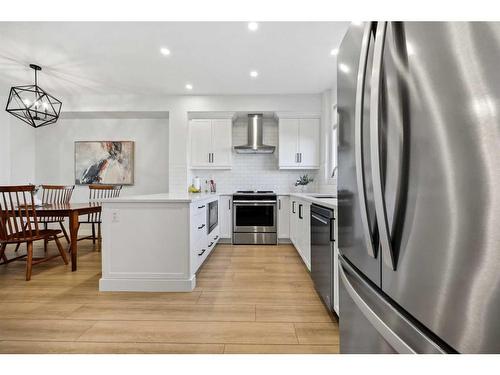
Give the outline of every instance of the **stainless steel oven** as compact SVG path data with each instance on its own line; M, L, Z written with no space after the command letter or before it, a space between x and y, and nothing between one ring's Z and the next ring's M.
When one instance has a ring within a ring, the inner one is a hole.
M233 195L233 244L277 244L277 201L276 194L269 192L239 192Z

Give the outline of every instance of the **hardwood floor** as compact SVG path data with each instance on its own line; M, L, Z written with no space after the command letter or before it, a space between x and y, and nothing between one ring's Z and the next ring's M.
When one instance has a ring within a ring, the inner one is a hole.
M272 353L338 353L338 325L329 315L314 290L309 274L292 245L281 245L277 247L219 245L198 274L196 291L189 293L152 293L98 292L98 284L101 269L100 252L94 251L91 241L83 241L79 246L79 270L73 274L59 259L34 267L32 281L24 281L24 262L16 262L0 267L0 353ZM14 249L7 249L8 257L12 256ZM43 245L36 248L35 253L43 251ZM57 251L52 243L49 252Z

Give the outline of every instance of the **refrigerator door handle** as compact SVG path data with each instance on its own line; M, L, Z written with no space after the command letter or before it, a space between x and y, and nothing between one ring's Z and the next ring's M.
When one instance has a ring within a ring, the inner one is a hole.
M361 277L357 275L357 271L353 269L351 265L340 256L339 272L342 283L350 297L366 318L378 332L392 347L396 351L403 354L430 353L448 353L437 344L394 308L386 301L365 281ZM388 321L396 322L396 324L407 336L412 338L414 347L411 346L400 337L379 315L376 310L384 311L386 314L390 314L392 318ZM370 294L377 295L372 299L376 305L381 305L378 309L374 306L371 306L365 301L356 288L355 284L360 284L363 289L366 288Z
M396 263L390 237L385 200L382 185L382 180L380 156L380 138L379 140L380 114L379 101L381 89L382 73L382 64L386 32L387 28L387 22L378 22L377 27L374 48L374 52L371 82L372 88L370 102L370 132L371 154L371 160L373 180L373 187L376 216L379 230L379 234L382 251L382 257L385 264L392 269L396 270Z
M362 40L360 58L358 68L356 93L355 102L355 157L356 175L359 205L360 205L361 221L363 231L368 255L376 259L375 245L374 247L368 217L368 208L366 202L366 196L363 163L363 151L362 133L363 119L364 97L364 92L368 59L368 55L372 22L366 22L364 28Z

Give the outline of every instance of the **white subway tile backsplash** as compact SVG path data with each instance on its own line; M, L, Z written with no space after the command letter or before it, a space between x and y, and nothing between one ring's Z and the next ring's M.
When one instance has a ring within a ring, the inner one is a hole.
M214 179L217 185L218 192L233 192L237 190L272 190L277 192L286 193L296 191L294 184L297 178L303 174L307 174L316 180L308 186L310 191L317 191L318 188L317 183L318 170L295 170L291 171L278 169L278 151L272 154L238 154L233 151L233 166L231 170L190 170L191 177L197 176L204 180ZM265 144L278 146L278 126L277 122L271 119L264 119L263 139ZM247 123L246 119L238 119L233 126L233 146L247 143Z

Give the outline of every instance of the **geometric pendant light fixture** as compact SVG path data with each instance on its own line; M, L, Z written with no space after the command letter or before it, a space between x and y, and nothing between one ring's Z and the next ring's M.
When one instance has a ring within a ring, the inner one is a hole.
M38 86L37 77L37 72L41 71L41 67L34 64L30 64L30 68L34 69L35 77L34 85L17 86L11 87L6 109L6 111L23 121L36 128L54 123L58 120L63 103L51 95Z

